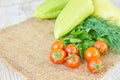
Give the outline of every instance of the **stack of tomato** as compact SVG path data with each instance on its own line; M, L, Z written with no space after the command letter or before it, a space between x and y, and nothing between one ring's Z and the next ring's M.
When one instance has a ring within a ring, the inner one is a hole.
M80 58L78 49L74 44L70 44L66 46L64 46L63 42L60 40L56 40L52 45L51 47L50 58L51 61L56 64L61 64L65 62L66 66L70 68L75 68L79 67L81 59L80 61ZM101 71L104 66L104 62L103 61L100 57L101 55L105 54L105 53L108 49L108 45L103 41L99 40L95 42L93 46L88 48L84 53L84 58L87 62L87 66L89 71L93 73L97 73Z

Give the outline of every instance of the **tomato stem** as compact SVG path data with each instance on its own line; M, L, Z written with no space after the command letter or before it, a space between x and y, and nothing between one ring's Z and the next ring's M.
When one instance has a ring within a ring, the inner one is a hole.
M59 59L61 55L60 51L56 51L55 54L55 62Z
M70 54L67 56L71 59L74 58L75 54Z
M100 64L95 64L94 67L95 65L95 70L93 72L99 71L105 66L101 66Z

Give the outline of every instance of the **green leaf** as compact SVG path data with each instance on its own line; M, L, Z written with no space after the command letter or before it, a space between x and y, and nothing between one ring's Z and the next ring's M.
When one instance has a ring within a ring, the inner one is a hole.
M84 53L86 49L92 46L93 46L94 42L93 40L84 40L84 41L81 45L80 44L78 48L79 50L79 54L81 58L84 58Z
M77 43L81 42L81 39L77 38L70 38L70 42L73 43Z
M83 31L83 33L78 37L83 40L88 39L92 39L89 34L85 31Z
M93 46L94 42L94 40L85 40L83 44L84 48L87 48Z
M70 38L68 37L63 37L59 39L64 43L65 46L69 44L70 44Z
M83 45L81 43L78 47L79 52L79 56L83 59L84 58L84 54Z
M77 36L82 34L83 32L82 28L75 28L74 30L69 33L72 35Z
M95 29L91 28L89 28L86 30L88 34L89 34L91 38L95 40L97 37L97 35Z

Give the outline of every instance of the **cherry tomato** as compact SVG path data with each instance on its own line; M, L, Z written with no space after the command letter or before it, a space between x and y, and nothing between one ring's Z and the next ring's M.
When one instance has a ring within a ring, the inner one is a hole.
M52 50L50 53L50 59L53 63L58 64L62 64L63 63L66 56L65 50L64 52L62 49L55 49L57 50Z
M87 49L84 54L84 58L85 58L87 62L88 60L89 62L90 58L95 57L99 58L100 57L100 53L99 53L98 49L95 48L95 47L91 47Z
M108 45L103 41L101 40L99 40L94 43L94 47L96 47L99 51L101 55L105 53L108 49Z
M80 57L78 55L74 54L70 54L66 59L65 62L67 67L75 69L73 68L75 68L79 67L80 63Z
M65 51L67 54L68 56L70 54L74 54L78 55L78 50L74 44L70 44L66 46Z
M99 73L102 69L104 67L104 63L101 58L99 58L93 57L95 58L91 58L89 62L87 63L87 67L90 72L95 73Z
M62 41L61 40L57 40L52 44L51 49L51 50L58 49L64 49L64 45Z

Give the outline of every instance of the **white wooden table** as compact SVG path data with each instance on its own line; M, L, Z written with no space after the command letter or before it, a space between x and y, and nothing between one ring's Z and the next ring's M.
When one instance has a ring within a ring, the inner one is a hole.
M6 26L12 25L20 22L25 20L33 15L33 13L37 6L43 2L45 0L0 0L0 28L4 28ZM0 62L0 80L24 80L24 78L18 74L14 72L10 69L1 61ZM120 80L120 79L119 75L117 78L116 76L108 76L112 73L114 75L114 74L118 74L116 75L120 74L120 61L116 66L107 73L101 80ZM120 1L118 0L112 0L113 4L114 2L120 9ZM117 70L114 70L115 69ZM117 71L119 72L116 72Z
M33 15L33 13L37 6L41 4L44 0L0 0L0 28L3 28L10 25L16 24L20 22L25 20ZM1 60L0 62L0 80L24 80L24 78L7 67L6 64L4 64Z

